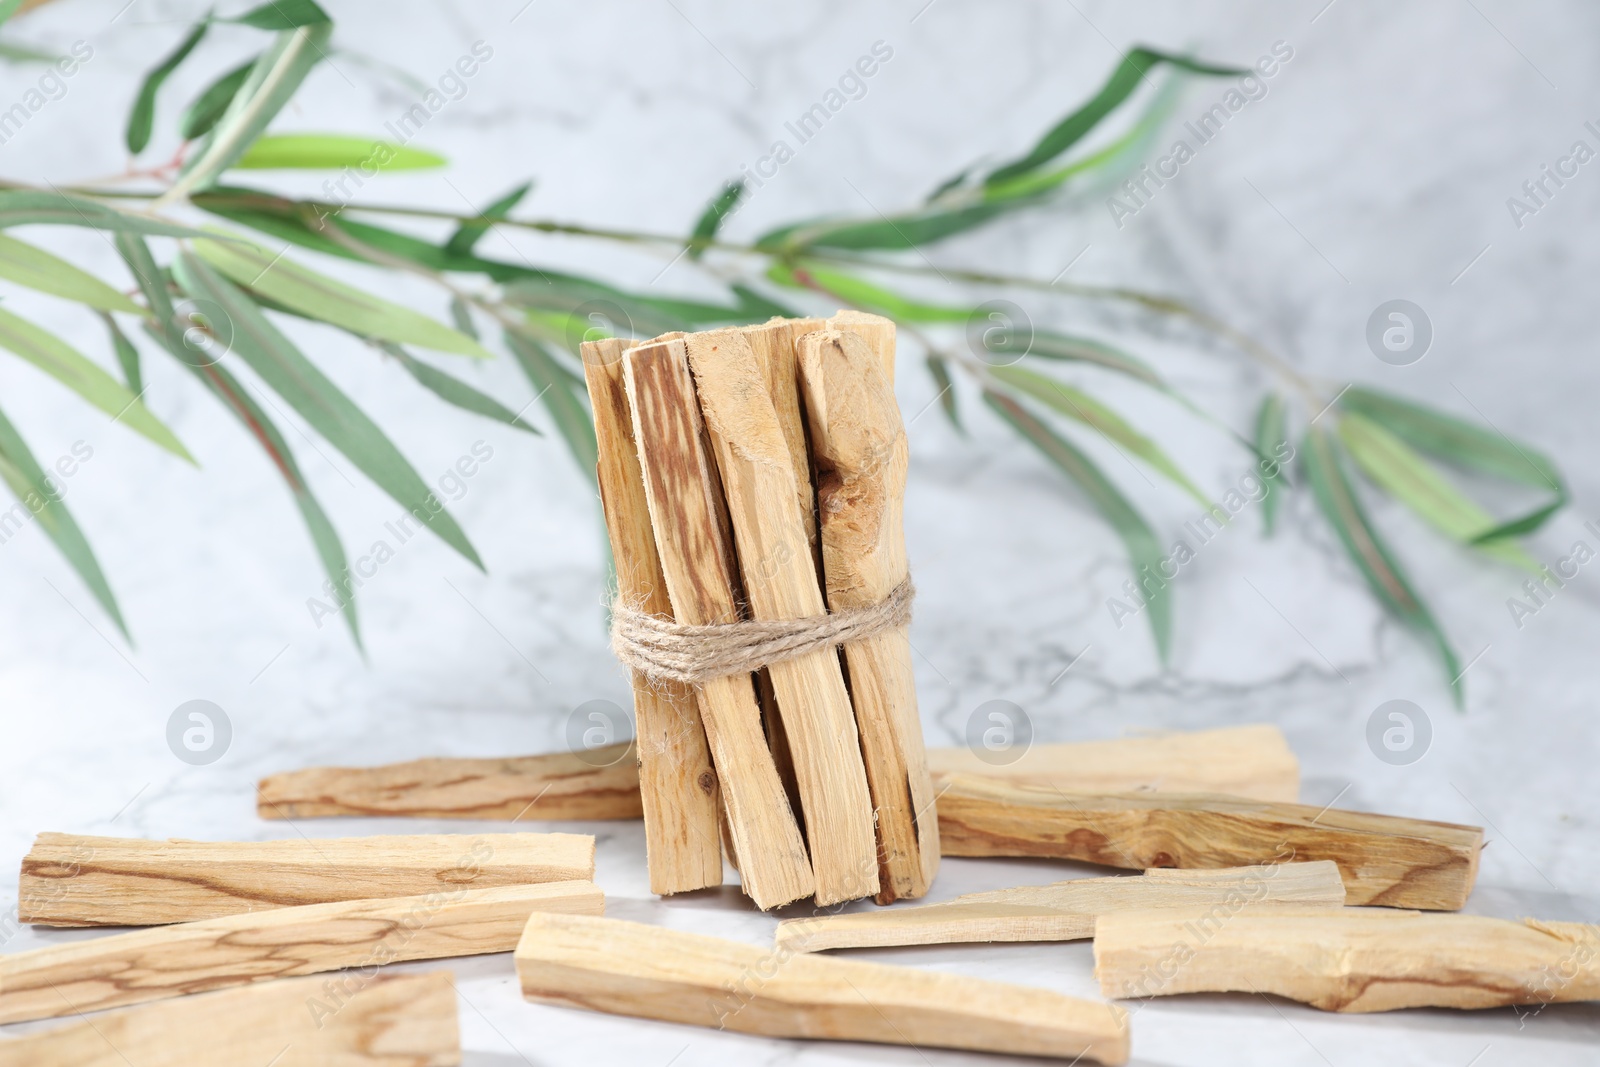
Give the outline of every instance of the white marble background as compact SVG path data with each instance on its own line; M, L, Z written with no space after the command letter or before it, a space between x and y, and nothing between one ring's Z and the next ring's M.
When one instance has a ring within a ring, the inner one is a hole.
M1248 63L1283 39L1295 58L1153 204L1119 232L1092 197L938 248L936 259L1052 278L1087 247L1067 277L1182 294L1257 335L1310 374L1392 388L1528 438L1562 460L1576 503L1532 543L1543 561L1566 554L1596 500L1592 293L1600 186L1591 164L1519 231L1504 202L1600 118L1599 12L1580 2L1302 0L1292 3L815 3L778 8L701 0L598 4L343 2L336 41L431 80L480 39L495 56L416 141L453 159L450 171L384 179L363 196L466 210L533 176L526 215L680 232L720 182L754 159L875 40L891 44L894 59L729 225L737 238L807 213L893 210L976 157L1013 154L1094 87L1134 42ZM495 451L454 509L489 565L483 576L435 540L416 538L362 590L367 659L337 626L313 627L304 604L322 581L306 535L274 471L223 411L167 362L148 360L151 404L202 460L193 470L105 420L18 360L0 359L3 405L47 460L86 440L95 455L70 482L68 499L108 571L138 643L125 645L37 529L0 546L0 869L12 869L38 830L230 839L395 831L372 820L265 825L252 814L258 775L310 763L535 752L563 746L565 713L588 698L627 699L604 645L595 494L561 448L443 407L357 344L309 326L292 332L432 477L481 439ZM929 742L958 743L972 709L994 697L1018 702L1050 741L1263 720L1280 723L1303 761L1305 801L1486 825L1490 841L1472 911L1598 921L1593 647L1600 636L1600 594L1587 570L1519 632L1505 608L1521 576L1471 560L1391 505L1375 511L1467 661L1468 707L1457 713L1430 654L1380 613L1302 492L1269 543L1252 515L1204 549L1179 580L1173 665L1159 669L1142 622L1116 630L1103 606L1126 576L1117 540L1054 475L965 396L975 441L958 439L935 412L913 421L908 539L922 596L913 635ZM1338 1017L1251 997L1152 1001L1135 1018L1134 1056L1141 1065L1593 1064L1600 1017L1594 1006L1551 1008L1523 1022L1510 1011ZM972 1063L939 1051L770 1041L522 1004L505 956L458 962L469 1064ZM205 5L181 1L63 1L7 28L5 37L58 49L86 39L95 57L0 153L0 175L29 181L83 180L122 168L121 126L136 81ZM1121 340L1234 425L1245 425L1263 378L1227 348L1068 300L1027 300L1039 321ZM600 825L599 875L614 914L763 942L773 926L730 891L659 902L647 894L638 826ZM413 99L341 52L276 126L378 135ZM870 956L1095 995L1087 943L869 952ZM1139 394L1105 385L1213 493L1237 481L1247 460L1216 433ZM292 432L307 474L352 549L376 539L396 505ZM492 239L491 252L649 285L666 259L522 232ZM1379 363L1362 342L1368 312L1397 295L1423 305L1437 333L1427 358L1404 369ZM220 703L235 727L231 750L207 768L179 763L163 740L171 710L195 697ZM1380 763L1363 739L1370 711L1395 697L1416 701L1432 720L1433 747L1410 767ZM947 860L936 896L1064 876L1062 865ZM6 304L109 360L100 326L76 308L6 286ZM181 102L259 39L236 29L168 85L157 130L169 131ZM1167 535L1192 509L1108 456L1108 467ZM120 268L95 234L54 234L52 247L120 279ZM530 391L505 360L460 370L520 407ZM919 413L935 395L909 354L901 365L901 405ZM1176 109L1180 120L1214 103L1219 83L1194 82ZM18 99L36 75L0 67L0 106ZM83 935L22 931L0 946L8 953ZM381 280L394 297L443 311L434 292ZM704 282L678 263L654 287L689 292ZM373 273L326 261L317 266L372 285ZM310 192L317 180L264 178Z

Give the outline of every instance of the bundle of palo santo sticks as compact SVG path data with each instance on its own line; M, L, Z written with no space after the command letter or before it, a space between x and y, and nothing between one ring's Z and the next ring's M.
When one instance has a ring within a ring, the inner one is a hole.
M599 449L598 478L617 575L612 646L633 672L640 784L652 890L663 895L721 884L723 836L745 891L763 910L811 896L821 906L873 895L882 904L927 893L940 853L906 634L911 590L901 522L908 451L893 391L894 325L878 316L843 311L831 319L773 320L764 325L666 336L644 343L610 339L582 345Z

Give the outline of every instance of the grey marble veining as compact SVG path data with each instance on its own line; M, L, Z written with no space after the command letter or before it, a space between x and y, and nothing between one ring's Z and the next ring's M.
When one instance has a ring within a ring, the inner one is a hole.
M1208 308L1323 382L1362 381L1484 420L1559 457L1575 500L1529 547L1542 562L1565 556L1597 513L1593 280L1600 265L1600 162L1588 162L1531 216L1506 205L1600 120L1599 12L1581 3L1298 1L1291 3L813 3L776 8L719 2L384 4L334 1L338 44L432 81L478 40L495 54L415 140L450 157L450 170L376 179L361 197L467 210L534 176L528 215L682 232L722 181L757 163L854 60L882 40L894 56L730 221L737 238L808 213L893 211L972 160L1013 154L1088 93L1135 42L1248 64L1282 40L1294 55L1149 203L1117 225L1101 188L930 252L936 262L1170 292ZM225 839L396 831L376 819L265 824L252 813L255 778L297 765L543 751L566 745L566 714L587 699L626 701L626 684L604 648L597 502L561 447L442 407L396 368L332 332L292 322L287 329L433 479L481 440L494 451L451 506L488 564L485 576L428 536L407 542L361 590L365 660L336 621L316 626L306 608L322 576L278 476L235 424L173 366L148 360L149 403L201 459L193 470L115 426L16 359L0 359L0 399L43 459L92 446L66 496L108 571L138 644L124 644L36 528L0 545L0 869L12 869L38 830ZM1519 629L1506 608L1523 576L1469 559L1390 503L1373 510L1469 667L1465 713L1454 711L1438 667L1418 640L1382 615L1303 491L1269 542L1248 510L1181 571L1171 666L1158 665L1142 617L1115 626L1106 607L1127 576L1121 545L1077 497L965 394L970 441L948 429L909 342L897 386L913 442L907 533L921 597L912 636L929 743L958 744L979 703L1014 700L1046 741L1261 720L1280 723L1303 761L1305 801L1486 825L1490 841L1472 911L1599 921L1594 643L1600 636L1600 569L1587 568ZM1148 1002L1134 1017L1134 1062L1146 1066L1424 1064L1446 1067L1593 1063L1600 1036L1597 1008L1337 1017L1255 997L1201 997ZM456 962L469 1064L957 1064L975 1057L927 1050L772 1041L522 1004L505 956ZM204 6L182 0L65 0L6 29L5 36L58 50L83 39L95 50L68 87L0 149L0 176L34 182L88 179L122 169L121 124L136 81ZM1214 339L1080 300L1028 299L1037 321L1119 340L1232 426L1246 425L1265 377ZM599 836L599 876L615 915L760 942L774 925L730 890L662 901L648 895L639 825L566 826ZM414 102L411 90L339 50L277 128L379 134ZM1096 995L1090 946L1085 943L872 951L858 955ZM1082 379L1156 434L1209 493L1237 484L1249 461L1220 434L1144 393L1086 374ZM490 252L670 292L709 291L684 263L553 236L491 237ZM294 430L290 441L354 555L379 539L397 509L335 454ZM1427 358L1402 368L1377 361L1362 337L1372 308L1399 296L1423 306L1436 332ZM191 698L217 702L234 724L230 751L209 767L180 763L165 744L168 715ZM1414 700L1431 719L1432 748L1415 764L1386 765L1366 745L1367 717L1389 699ZM1065 876L1088 867L950 859L935 897ZM107 360L100 324L77 308L6 285L4 305ZM209 64L178 71L164 94L151 159L164 156L178 105L258 41L223 30ZM1097 453L1167 540L1194 514L1194 505L1108 453ZM422 285L324 261L317 266L441 314L439 295ZM1196 79L1179 96L1157 152L1221 97L1225 84ZM52 233L52 249L119 279L115 256L94 233ZM531 394L503 359L457 371L518 406ZM86 935L25 929L0 943L6 953ZM0 66L0 109L20 97L37 75ZM914 291L960 300L992 295L920 281ZM277 187L316 193L322 177L270 175ZM496 825L421 824L414 829L493 833Z

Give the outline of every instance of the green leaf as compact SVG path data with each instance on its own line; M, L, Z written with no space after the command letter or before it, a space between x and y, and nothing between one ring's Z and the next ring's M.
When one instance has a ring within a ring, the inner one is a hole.
M426 169L446 165L444 157L424 150L363 137L334 134L297 133L259 136L233 166L237 169L325 169L360 168L363 174L374 174L386 171Z
M944 414L954 429L965 437L966 431L961 422L958 406L958 399L946 360L942 357L934 354L929 354L924 361L931 377L939 390L938 401Z
M1433 643L1446 670L1456 704L1460 708L1464 696L1459 662L1442 629L1419 597L1369 520L1344 467L1336 441L1323 429L1314 425L1308 429L1301 453L1311 487L1320 507L1375 595L1395 617Z
M244 243L227 243L206 239L193 242L200 258L235 282L307 316L370 337L482 358L492 358L492 354L471 338L420 313L360 291L279 256L269 256L264 250Z
M479 239L489 230L491 223L487 221L463 222L446 242L443 248L447 253L460 256L470 255ZM484 209L480 214L480 219L505 219L532 188L532 181L523 183Z
M572 378L540 343L513 330L507 330L504 336L505 342L525 374L539 392L539 396L582 472L592 472L597 466L597 446L592 421Z
M239 16L224 20L265 30L284 30L330 22L330 18L324 10L312 0L271 0Z
M712 199L696 222L690 236L689 259L700 260L706 249L706 244L714 239L724 220L737 206L745 194L746 185L743 179L727 182L716 196Z
M1432 465L1395 435L1363 416L1347 412L1339 419L1338 434L1354 460L1381 487L1446 536L1461 543L1476 546L1489 555L1538 575L1542 568L1525 550L1506 540L1483 542L1478 540L1485 531L1492 530L1496 524L1492 516L1445 479Z
M180 285L193 299L208 301L228 317L231 327L231 349L274 391L314 429L402 507L481 570L483 563L463 532L426 483L379 427L265 318L265 314L242 293L189 252L182 253L173 268Z
M1554 462L1531 444L1514 440L1498 432L1388 394L1362 387L1350 387L1339 399L1340 408L1368 417L1411 445L1459 468L1532 487L1551 490L1555 498L1524 516L1503 522L1479 534L1475 541L1484 542L1532 533L1569 501L1563 477Z
M24 508L38 519L42 528L126 638L131 636L106 578L88 542L63 502L61 495L52 489L50 480L10 420L0 412L0 480L4 480L19 502L13 509L0 515L0 528L8 539L14 530L11 521L17 507Z
M220 365L195 363L181 347L175 349L164 335L146 326L146 331L192 373L237 417L267 454L287 484L306 524L325 572L336 588L346 591L344 601L338 605L358 649L363 647L347 559L336 531L326 513L310 490L294 457L281 433L266 413L248 394L242 384Z
M145 312L140 306L107 284L54 255L25 242L0 233L0 276L33 289L107 311L119 311L141 315Z
M1289 483L1280 463L1268 458L1277 456L1279 447L1287 441L1286 418L1286 404L1279 394L1269 394L1264 397L1256 415L1254 449L1260 459L1258 469L1262 476L1265 493L1262 500L1263 530L1265 536L1270 537L1274 532L1277 510Z
M459 296L451 296L449 307L452 322L459 331L475 340L480 340L477 329L468 306Z
M850 275L817 266L809 261L791 266L776 262L767 272L767 277L777 284L791 288L811 290L829 296L843 304L879 313L902 322L931 322L964 323L971 317L972 309L921 303Z
M22 0L0 0L0 25L2 25L18 12L21 6Z
M274 44L256 61L223 115L196 152L191 155L180 176L162 199L174 201L211 185L220 174L235 164L296 92L312 68L324 57L324 47L333 31L330 23L323 22L281 32Z
M144 389L139 352L125 336L113 318L108 314L102 312L101 316L111 337L112 343L128 389L135 395L143 395Z
M0 229L29 224L70 225L108 231L179 237L206 236L202 231L143 216L128 214L85 198L60 193L29 190L0 190Z
M16 63L33 64L54 64L62 57L9 42L0 42L0 58ZM4 17L0 15L0 22L4 22ZM0 2L0 7L6 6ZM5 0L6 4L11 0Z
M147 75L141 85L129 115L125 133L125 142L130 154L137 155L148 145L153 127L155 103L157 92L168 77L199 43L209 29L209 17L200 20L175 50L171 53Z
M151 315L167 338L174 352L188 352L188 358L192 359L196 356L185 334L192 323L179 321L169 291L167 277L155 262L144 240L136 234L118 233L114 238L115 245L134 277L146 299Z
M990 373L1000 381L1031 396L1054 410L1095 430L1117 449L1132 452L1185 491L1209 512L1215 506L1155 442L1135 429L1118 414L1095 398L1071 386L1021 366L990 367Z
M59 339L35 325L8 312L0 309L0 344L53 377L94 406L168 451L192 463L194 459L169 428L152 414L138 397L97 365Z
M1058 361L1087 363L1117 372L1168 393L1173 393L1163 377L1146 363L1107 344L1088 338L1037 330L993 329L981 332L980 339L986 351L997 356L1033 357Z
M1128 550L1136 584L1141 588L1146 599L1145 606L1161 662L1167 663L1170 650L1171 624L1171 592L1160 574L1162 554L1154 533L1146 521L1091 459L1061 437L1012 398L985 389L984 401L1086 494L1093 505L1110 524Z
M239 89L247 79L253 66L260 59L259 55L218 77L191 103L180 120L179 132L184 141L192 140L210 132L225 112Z
M1150 69L1163 62L1193 73L1224 76L1246 74L1244 69L1210 65L1145 48L1136 48L1129 52L1094 97L1061 120L1024 156L991 172L985 179L985 184L992 186L1035 171L1056 158L1081 139L1130 96Z
M776 301L749 287L736 283L731 286L732 291L738 300L738 307L750 323L756 323L772 317L791 318L804 317L797 311Z
M399 346L380 342L380 347L392 356L423 386L445 401L457 407L492 419L536 435L542 435L540 430L497 400L472 386L412 356Z

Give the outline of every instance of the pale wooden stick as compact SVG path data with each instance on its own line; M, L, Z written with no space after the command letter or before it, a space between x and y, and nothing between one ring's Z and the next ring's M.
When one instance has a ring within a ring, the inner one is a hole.
M631 819L640 816L636 765L622 743L613 750L594 749L595 762L616 763L596 769L570 753L504 758L433 759L366 768L330 768L291 772L263 780L261 815L268 818L369 815L495 819ZM957 773L1058 786L1067 792L1206 792L1293 803L1298 797L1299 766L1277 727L1265 724L1097 741L1035 745L1015 763L996 767L977 759L967 748L931 748L926 751L937 789L942 778Z
M290 771L260 779L256 812L264 819L292 819L349 815L490 820L543 820L630 819L640 817L639 773L631 742L622 742L579 755L567 753L505 758L431 758L366 768L326 767Z
M850 332L862 338L879 359L884 379L892 389L896 374L896 326L892 319L852 309L840 309L826 323L826 329Z
M1055 788L954 776L940 795L938 806L945 855L976 856L1046 856L1134 869L1151 867L1218 868L1270 862L1332 860L1339 865L1350 903L1455 911L1464 905L1475 879L1483 831L1478 827L1206 794L1070 794Z
M343 995L333 982L314 977L270 982L149 1005L0 1041L0 1067L251 1067L456 1067L461 1061L456 993L450 973L349 976L343 981L357 991Z
M852 332L832 330L807 334L798 342L801 376L818 474L818 501L827 603L832 611L869 607L881 601L910 576L904 538L903 503L908 461L906 438L895 398L880 369L882 360L862 338ZM903 627L844 645L850 688L870 790L876 810L881 904L925 895L937 871L940 847L933 786L929 775L918 709L908 630Z
M667 894L720 885L723 871L717 816L721 803L709 747L691 686L665 681L654 685L637 671L631 674L639 752L638 773L643 806L648 869L652 893ZM657 615L670 616L671 606L654 540L624 380L623 351L633 344L616 338L581 344L585 376L593 410L598 450L597 476L615 568L618 596L625 605Z
M0 1024L94 1011L275 978L360 966L365 973L392 962L511 951L529 915L538 910L600 914L604 896L592 882L575 881L480 889L448 888L422 896L309 905L164 926L0 956Z
M1125 1063L1128 1053L1127 1017L1119 1008L1039 989L944 973L789 952L619 920L547 916L531 918L514 958L525 997L535 1001L768 1036L863 1041Z
M719 516L723 506L705 441L683 340L675 340L632 349L624 356L625 378L654 535L674 618L691 626L736 621L740 615L730 547ZM806 849L764 737L752 680L747 674L713 679L696 692L728 816L728 828L745 892L764 910L812 894L814 881Z
M1097 921L1095 937L1096 974L1107 997L1142 997L1184 993L1237 991L1280 995L1330 1011L1371 1012L1426 1006L1465 1009L1600 1000L1600 926L1568 922L1514 921L1471 915L1442 915L1380 909L1311 910L1275 908L1252 910L1223 918L1190 909L1141 910L1105 914Z
M685 339L706 427L718 463L752 617L761 620L810 618L827 610L811 555L795 474L761 367L742 331L731 329L692 334ZM857 731L837 652L830 647L768 666L791 750L804 813L819 906L875 894L879 888L873 813ZM751 863L749 852L741 848L741 859Z
M962 895L944 903L781 921L775 934L776 944L806 953L843 948L982 942L1059 941L1092 937L1096 916L1118 910L1182 906L1208 906L1217 914L1230 914L1242 907L1291 903L1341 908L1346 894L1336 865L1330 860L1196 871L1148 870L1143 875L1090 878Z
M213 842L129 839L42 833L22 863L19 891L19 921L53 926L146 925L179 922L303 904L412 895L440 890L593 879L595 839L589 835L522 833L478 835L420 835L311 840L302 838L261 842Z
M1131 792L1141 790L1217 793L1291 803L1298 801L1299 765L1282 732L1274 725L1254 724L1216 729L1114 738L1106 740L1034 745L1013 762L999 765L984 761L968 748L934 748L928 752L937 787L942 778L956 773L1054 786L1068 792Z

